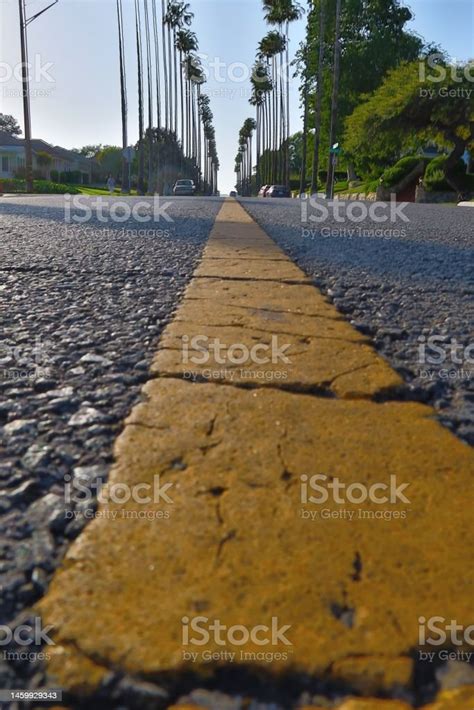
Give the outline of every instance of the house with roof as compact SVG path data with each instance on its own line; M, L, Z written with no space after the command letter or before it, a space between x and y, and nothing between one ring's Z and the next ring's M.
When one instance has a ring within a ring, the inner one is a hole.
M68 181L84 184L91 184L93 175L100 172L100 167L96 162L77 153L58 146L54 146L40 139L32 139L33 172L39 174L45 179L52 179L52 175L56 180L60 179L61 174L68 174L75 173L75 179ZM0 178L14 178L25 170L25 141L0 130Z

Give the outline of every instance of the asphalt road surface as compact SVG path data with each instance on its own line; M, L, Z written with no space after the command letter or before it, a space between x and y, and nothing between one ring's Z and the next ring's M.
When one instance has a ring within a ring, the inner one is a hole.
M65 519L64 486L72 472L88 481L105 478L112 456L112 447L124 419L138 399L161 333L174 311L199 259L222 200L217 198L169 198L156 205L151 198L123 200L125 215L113 199L103 198L100 204L84 198L76 205L61 197L1 198L0 204L0 494L0 624L19 623L29 616L28 608L42 595L68 543L78 535L86 521ZM298 201L244 199L243 206L330 298L354 325L372 337L377 348L406 379L413 397L434 404L443 422L469 443L474 441L473 341L474 266L472 249L474 210L437 206L410 206L391 223L358 222L329 216L320 223L309 218L321 213L313 204L303 208ZM14 668L0 659L0 687L15 687L16 672L24 679L37 671L33 663Z
M326 215L327 204L320 199L316 203L274 199L243 199L242 204L264 229L314 281L356 327L373 338L376 347L409 384L412 396L435 406L443 423L468 442L474 443L474 211L470 208L412 204L397 213L389 208L375 210L375 218L388 220L375 222L371 217L372 203L338 204Z
M126 210L116 210L115 218L141 202L136 214L123 222L111 221L109 209L114 201L103 197L100 204L84 198L76 206L60 197L4 198L0 201L0 577L0 624L21 622L21 613L41 596L69 541L78 535L86 520L65 520L65 483L74 470L88 480L105 479L114 441L138 396L159 338L197 264L222 200L171 199L154 206L152 199L121 201ZM25 687L6 684L14 671L0 660L0 687ZM23 671L32 674L35 665L25 664Z

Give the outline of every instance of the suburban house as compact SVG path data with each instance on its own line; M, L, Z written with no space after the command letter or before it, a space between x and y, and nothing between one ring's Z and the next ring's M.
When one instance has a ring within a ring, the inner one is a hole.
M57 181L62 173L75 173L75 179L67 182L76 182L84 184L91 184L94 175L100 171L100 166L93 160L74 152L48 143L40 139L32 139L33 171L46 179L51 179L51 172ZM13 178L25 168L25 141L0 130L0 178ZM45 156L49 156L49 160Z

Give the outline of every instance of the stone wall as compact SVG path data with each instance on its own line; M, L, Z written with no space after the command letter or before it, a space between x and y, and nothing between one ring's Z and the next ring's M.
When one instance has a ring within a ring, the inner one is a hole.
M352 201L356 200L371 201L376 201L377 197L376 193L367 193L369 194L361 193L339 193L334 196L334 199L341 200Z

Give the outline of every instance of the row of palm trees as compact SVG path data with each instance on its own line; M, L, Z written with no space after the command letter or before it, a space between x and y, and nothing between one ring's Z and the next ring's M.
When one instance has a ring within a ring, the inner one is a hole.
M252 76L252 94L249 102L256 108L256 120L253 129L247 118L239 134L239 152L236 158L237 185L244 194L251 194L265 184L289 184L290 176L289 158L290 140L289 107L289 26L303 15L303 8L294 0L262 0L266 22L278 27L268 32L259 44ZM335 12L334 45L329 48L332 52L332 88L330 106L329 145L335 145L338 111L341 47L341 21L343 0L308 0L309 14L316 13L318 23L317 56L311 57L312 46L307 38L297 55L302 81L301 89L303 108L303 155L300 179L300 192L304 192L308 157L307 153L310 109L314 118L314 134L312 162L311 194L317 193L319 169L321 162L321 137L322 105L324 86L324 69L328 48L325 41L329 12ZM331 198L333 189L335 165L334 155L330 154L326 182L326 195ZM254 175L251 161L253 132L256 131L256 169ZM285 72L283 68L283 57L285 61Z
M205 78L197 53L199 47L196 35L190 28L194 17L189 4L180 0L161 0L161 8L157 7L159 0L134 0L135 20L135 38L138 78L138 169L137 190L142 195L147 182L149 192L167 192L177 177L193 178L202 192L214 194L217 190L218 160L212 114L208 96L201 91ZM128 147L128 115L125 55L125 33L122 0L116 0L119 46L119 57L123 148ZM128 162L124 157L122 175L122 191L130 191ZM147 165L147 177L145 181L145 165Z
M237 187L240 194L244 196L248 196L252 194L253 186L253 171L252 148L252 140L254 132L257 127L257 122L252 118L247 118L239 132L239 149L236 157L235 166L235 170L237 178Z
M294 0L263 0L263 9L266 22L273 27L259 43L251 80L252 86L252 94L249 101L256 109L255 127L249 132L249 119L245 122L239 137L239 152L237 156L235 169L238 177L238 185L242 179L244 190L252 189L252 165L248 174L247 158L252 152L251 147L253 132L256 131L256 171L254 187L258 190L262 184L288 184L290 175L289 160L290 114L289 88L290 84L289 31L291 23L299 19L303 13L303 8Z

